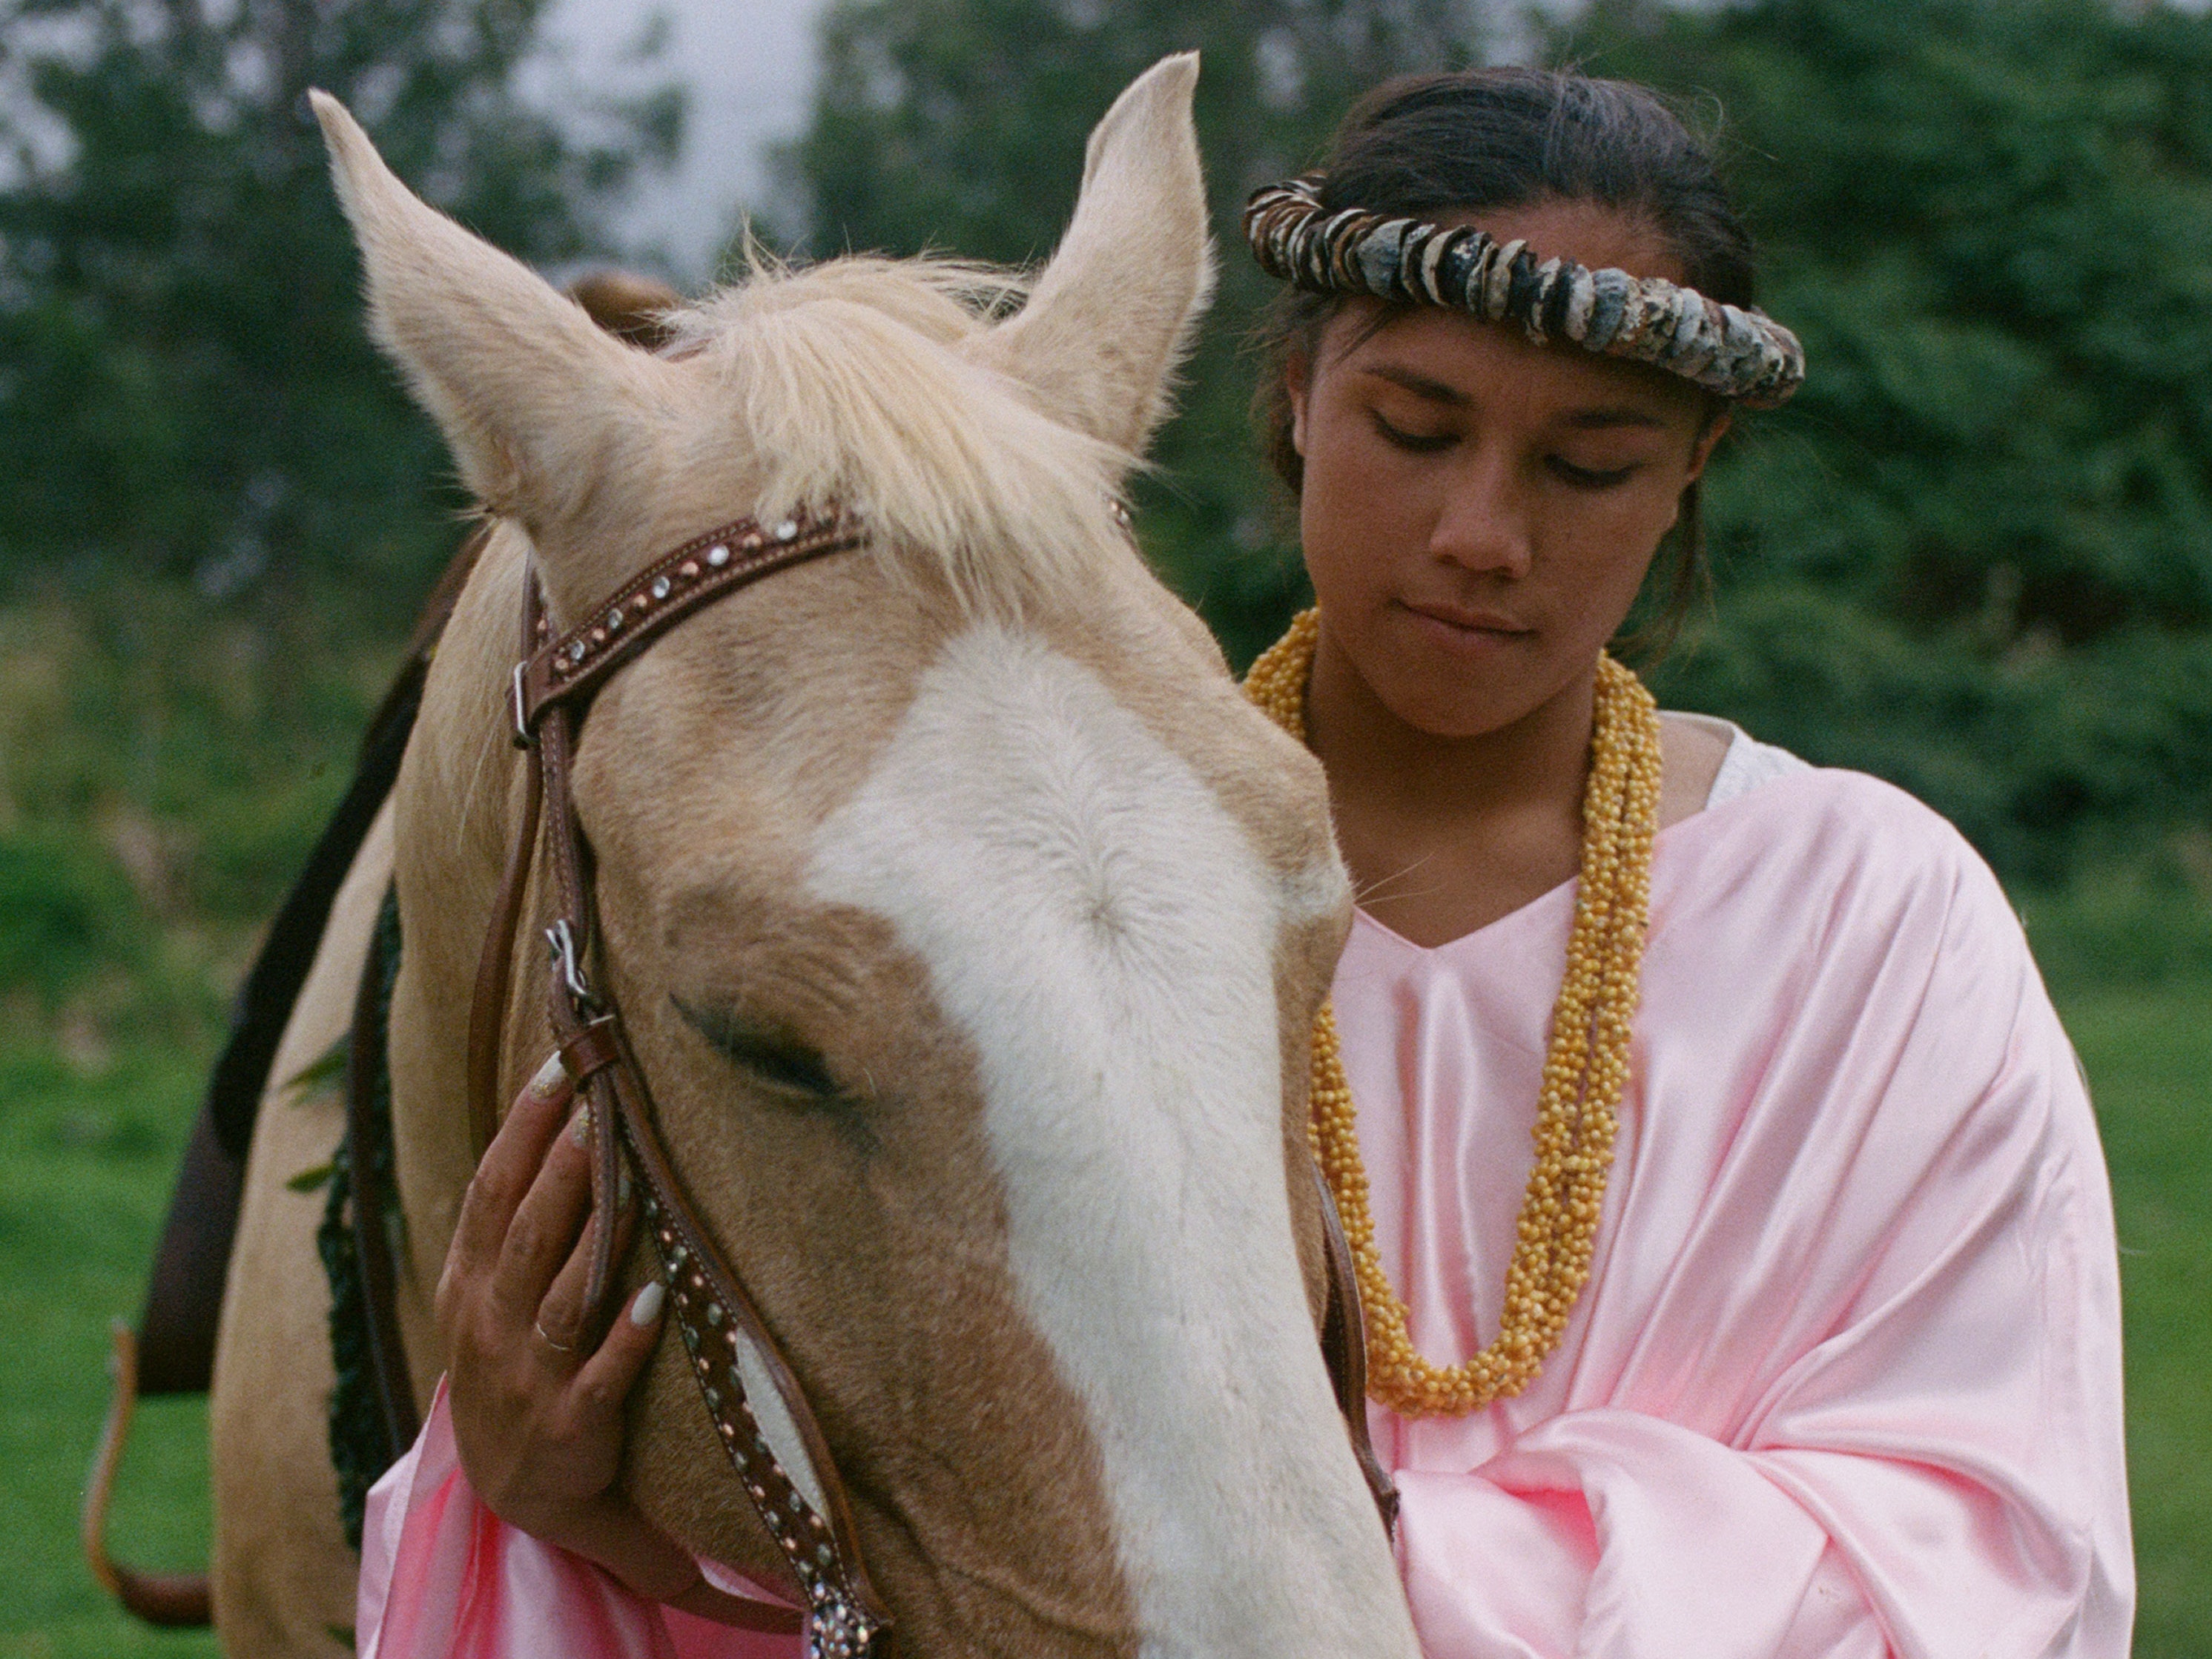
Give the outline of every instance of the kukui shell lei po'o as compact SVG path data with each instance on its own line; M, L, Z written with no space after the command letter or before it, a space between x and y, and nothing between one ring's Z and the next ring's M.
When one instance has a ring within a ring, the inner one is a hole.
M1534 1137L1535 1158L1521 1209L1497 1339L1468 1361L1447 1368L1425 1360L1411 1342L1407 1311L1382 1264L1332 1007L1324 1002L1312 1029L1310 1141L1332 1189L1354 1261L1366 1330L1370 1396L1405 1417L1462 1415L1519 1393L1536 1376L1561 1335L1589 1273L1629 1069L1629 1049L1649 909L1649 872L1662 776L1656 705L1632 671L1601 656L1577 903L1563 983L1554 1009ZM1300 741L1305 739L1304 697L1319 631L1320 611L1308 610L1253 666L1244 684L1250 699Z
M1348 208L1330 214L1319 200L1320 179L1308 176L1262 188L1247 204L1243 226L1255 257L1267 273L1310 292L1372 295L1385 301L1461 308L1491 322L1517 322L1534 342L1563 338L1596 353L1640 362L1680 376L1721 397L1755 408L1776 407L1793 395L1804 377L1803 350L1795 334L1762 313L1711 300L1691 289L1610 268L1593 270L1565 259L1540 258L1519 240L1501 244L1486 232Z

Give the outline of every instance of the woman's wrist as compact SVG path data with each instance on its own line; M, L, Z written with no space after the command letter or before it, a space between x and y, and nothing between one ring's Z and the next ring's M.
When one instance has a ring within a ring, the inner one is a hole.
M641 1598L674 1606L705 1583L696 1559L643 1516L618 1490L595 1501L586 1510L567 1516L560 1536L540 1535L603 1569Z
M802 1626L799 1611L780 1603L740 1597L718 1589L702 1575L690 1590L665 1603L678 1610L720 1625L753 1631L795 1633Z

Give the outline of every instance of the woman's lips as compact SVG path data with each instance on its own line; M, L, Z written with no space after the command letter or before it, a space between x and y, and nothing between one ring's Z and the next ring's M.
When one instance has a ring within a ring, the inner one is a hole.
M1401 603L1406 610L1422 628L1449 643L1463 647L1506 643L1530 635L1534 630L1511 617L1498 613L1461 608L1449 605Z

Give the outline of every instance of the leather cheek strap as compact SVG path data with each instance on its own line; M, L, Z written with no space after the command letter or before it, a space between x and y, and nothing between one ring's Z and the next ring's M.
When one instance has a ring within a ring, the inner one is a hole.
M671 1295L674 1326L684 1341L714 1429L781 1559L784 1589L806 1605L810 1650L823 1659L880 1659L889 1652L890 1617L866 1576L848 1494L805 1394L750 1293L691 1206L660 1139L649 1088L625 1038L618 1011L599 1003L590 990L586 967L594 909L590 864L568 788L575 728L568 705L550 706L539 729L545 863L556 904L548 1011L564 1062L590 1103L595 1218L585 1301L590 1320L603 1319L614 1288L613 1240L624 1152L639 1176L646 1227ZM747 1402L740 1347L759 1359L811 1465L824 1501L817 1509L792 1481Z
M844 517L799 515L769 528L746 520L696 539L654 562L569 633L550 641L535 570L526 575L522 659L512 680L516 740L530 750L525 796L481 958L470 1022L469 1088L472 1133L487 1146L498 1120L501 1036L519 928L533 864L553 918L545 935L553 954L546 1008L562 1063L590 1107L594 1224L585 1300L587 1325L604 1322L617 1284L612 1244L625 1154L638 1174L646 1224L714 1428L781 1559L783 1586L805 1605L808 1650L818 1659L888 1659L892 1621L866 1575L847 1495L805 1395L760 1313L690 1204L660 1141L649 1089L623 1034L619 1011L595 998L590 982L596 909L590 857L575 813L570 779L579 726L597 690L614 671L697 608L791 564L861 543L858 525ZM825 1501L818 1509L791 1481L746 1402L740 1350L758 1358L801 1443Z

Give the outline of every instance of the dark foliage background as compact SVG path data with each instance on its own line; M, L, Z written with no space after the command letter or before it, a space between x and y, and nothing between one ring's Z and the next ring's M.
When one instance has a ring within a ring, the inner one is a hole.
M189 576L210 599L256 591L264 610L314 577L343 589L373 625L393 626L451 539L441 454L362 331L352 245L331 191L320 137L303 111L308 86L333 90L360 113L392 165L434 201L522 258L564 261L603 246L603 211L640 161L672 153L681 109L673 94L602 109L599 142L583 141L514 95L515 71L532 49L543 0L249 0L219 17L191 0L30 0L0 12L0 45L27 97L0 110L0 140L15 149L17 179L0 199L0 544L9 578L58 570L81 581L129 571Z
M461 500L439 441L365 336L355 257L302 94L320 85L348 100L397 167L430 198L523 258L552 264L606 251L605 215L635 172L674 153L683 108L674 90L583 106L560 123L518 95L544 0L0 0L0 1028L55 1028L90 1059L142 1028L190 1036L217 1020L255 925L279 896L345 780L349 749L416 606L456 542Z
M1631 5L1601 8L1571 42L1606 69L1714 100L1728 112L1723 143L1765 246L1770 307L1802 331L1814 369L1803 397L1739 445L1711 492L1720 599L1703 637L1665 679L1679 699L1729 713L1814 759L1879 771L1939 805L2012 878L2055 882L2131 847L2202 875L2212 763L2212 21L2166 9L2039 0L1992 6L1952 0L1783 0L1693 20Z

